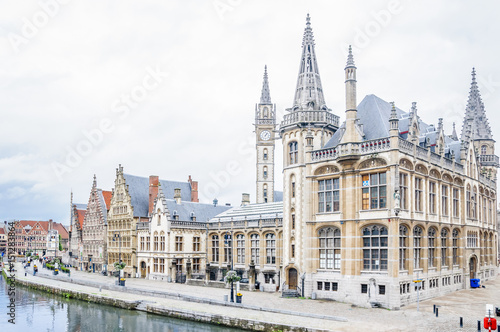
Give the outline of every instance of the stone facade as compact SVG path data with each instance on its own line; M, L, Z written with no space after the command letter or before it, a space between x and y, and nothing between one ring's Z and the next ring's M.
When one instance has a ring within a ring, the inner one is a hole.
M107 267L107 263L106 259L107 255L107 216L112 193L109 191L104 191L98 188L95 174L94 176L93 183L82 227L82 239L83 251L79 265L81 270L106 271Z

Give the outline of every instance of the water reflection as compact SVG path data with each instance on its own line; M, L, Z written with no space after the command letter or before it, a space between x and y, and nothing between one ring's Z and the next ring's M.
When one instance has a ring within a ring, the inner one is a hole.
M16 325L8 323L8 316L3 314L0 318L0 331L49 331L88 332L115 331L119 332L132 331L167 331L171 332L198 331L220 332L225 331L238 331L240 330L197 323L122 309L74 300L70 300L37 291L31 290L17 286L16 291ZM0 276L0 312L4 313L9 301L7 290L7 285L4 278Z

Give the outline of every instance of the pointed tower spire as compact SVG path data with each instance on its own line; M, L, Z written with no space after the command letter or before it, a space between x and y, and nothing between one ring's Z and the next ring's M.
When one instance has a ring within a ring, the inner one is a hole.
M350 44L349 46L349 51L346 65L346 69L348 67L355 67L354 58L353 59L352 48Z
M271 104L271 99L269 86L267 70L267 66L266 64L265 68L263 80L263 85L261 95L260 104Z
M93 188L96 188L97 187L96 176L94 173L93 180Z
M304 33L302 44L302 51L301 60L297 82L293 109L312 110L318 110L326 108L323 93L316 56L315 51L315 46L313 34L311 26L309 14L308 13L306 20L306 27Z
M456 131L456 126L454 121L453 124L453 129L452 133L450 137L454 140L457 141L458 139L458 137Z

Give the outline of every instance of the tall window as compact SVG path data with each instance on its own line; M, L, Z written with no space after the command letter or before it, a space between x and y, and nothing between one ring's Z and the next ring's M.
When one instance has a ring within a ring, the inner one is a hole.
M406 226L402 225L399 228L399 269L402 270L406 270L408 269L407 265L408 257L407 249L408 251L408 229Z
M267 179L268 175L268 170L267 166L264 166L263 169L263 175L264 179Z
M183 237L181 236L176 236L175 239L175 251L183 251Z
M485 145L481 146L481 155L486 155L487 147L488 146Z
M160 241L159 243L160 247L160 251L165 251L165 235L163 231L160 234Z
M453 217L459 217L459 190L455 188L453 188Z
M387 228L375 225L376 226L367 227L363 229L363 269L375 271L380 270L387 270L388 244L388 233Z
M219 260L219 236L217 235L213 235L212 238L212 262L218 262Z
M242 264L246 263L245 262L245 239L243 234L238 234L236 237L237 257L237 263Z
M268 160L268 150L266 147L263 151L263 160Z
M193 258L192 271L194 273L200 273L200 258Z
M323 269L340 269L341 251L341 236L339 228L324 228L319 231L319 246L320 268Z
M291 191L292 197L295 197L295 191L296 185L295 187L295 182L292 182L291 185Z
M153 262L154 262L153 266L153 270L154 272L158 272L159 270L158 266L159 262L159 259L158 258L154 258Z
M200 251L200 247L201 239L199 236L195 236L194 238L193 236L193 251L196 252Z
M473 219L477 219L477 192L475 187L474 190L472 197L472 217Z
M144 251L145 249L145 237L141 236L140 239L140 247L141 251Z
M269 233L266 236L266 264L276 264L276 243L275 234Z
M319 212L326 212L339 211L339 201L340 197L339 184L339 178L334 179L322 180L318 181L319 185L318 196L319 208Z
M147 236L146 239L146 251L150 251L150 241L151 243L150 239L150 236Z
M446 185L442 185L441 189L442 199L441 205L442 211L441 209L443 217L444 216L448 216L448 186Z
M296 221L295 217L295 213L292 212L291 219L292 223L291 228L293 231L295 228L295 221Z
M400 173L399 175L400 185L400 206L402 210L407 210L408 208L408 175L404 173Z
M224 236L225 241L224 242L224 261L227 262L231 262L232 260L232 234L226 233Z
M260 265L260 239L258 234L252 234L250 238L251 240L251 258L254 262L256 265Z
M414 227L413 236L414 264L414 269L418 269L422 268L421 261L421 256L422 236L422 228L418 226Z
M430 228L428 232L428 266L431 267L435 267L435 230L434 228Z
M436 212L436 183L431 181L429 183L429 213L431 214L435 214Z
M156 231L154 234L154 251L158 251L159 247L159 239L158 234Z
M448 231L445 229L444 228L441 232L441 267L448 266L448 258L447 254L448 242Z
M452 235L452 246L453 250L452 254L453 258L453 265L457 265L459 264L458 261L458 230L456 229L454 229Z
M423 210L422 201L423 188L422 183L422 179L416 177L415 180L415 211L420 212L424 211Z
M386 208L386 172L382 173L378 173L367 175L362 175L362 192L363 210L374 209L379 209Z
M482 221L484 222L488 222L487 211L487 201L485 197L483 197L483 201L482 206L483 204Z
M161 258L163 259L159 259L159 268L160 266L159 272L161 273L165 273L165 259Z
M467 218L471 218L472 216L472 208L471 195L470 188L467 188L466 193L466 212Z
M298 143L296 142L292 142L290 143L289 144L289 164L294 164L298 163Z

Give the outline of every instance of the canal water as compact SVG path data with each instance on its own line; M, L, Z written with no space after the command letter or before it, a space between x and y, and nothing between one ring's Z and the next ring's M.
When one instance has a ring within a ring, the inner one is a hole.
M174 332L195 331L226 332L241 331L236 329L180 320L133 310L128 310L76 300L69 299L29 289L16 285L16 298L15 325L8 322L7 307L9 303L8 286L4 278L0 274L0 331L5 332L37 332L41 331L70 332L90 332L113 331L120 332L137 331L144 332L148 331L157 332L163 331Z

